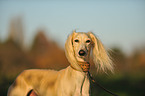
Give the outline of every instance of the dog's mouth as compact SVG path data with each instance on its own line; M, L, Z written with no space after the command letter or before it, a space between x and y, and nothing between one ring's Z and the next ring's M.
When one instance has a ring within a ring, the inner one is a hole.
M83 71L84 72L88 72L90 68L90 65L88 61L87 63L87 59L86 61L88 53L87 50L84 50L82 49L78 51L78 56L77 60L79 65Z

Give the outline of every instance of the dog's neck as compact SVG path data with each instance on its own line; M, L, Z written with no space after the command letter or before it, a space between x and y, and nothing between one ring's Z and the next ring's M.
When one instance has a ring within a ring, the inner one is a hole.
M87 72L89 71L90 67L90 63L86 61L81 62L83 61L79 62L81 61L77 61L78 65L81 67L82 71L86 73ZM71 66L73 69L79 71L77 69L72 66Z

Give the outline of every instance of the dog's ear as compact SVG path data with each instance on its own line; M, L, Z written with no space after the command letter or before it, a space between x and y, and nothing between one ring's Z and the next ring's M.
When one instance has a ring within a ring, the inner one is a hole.
M78 64L77 65L77 61L75 57L73 45L73 39L76 34L77 34L74 30L73 33L70 35L69 36L66 41L65 46L65 52L66 56L72 67L76 69L77 70L82 71L82 70Z
M92 32L88 32L89 35L92 41L92 45L93 47L92 48L93 60L95 64L95 65L97 68L97 70L101 70L100 69L106 72L106 69L111 71L112 73L113 71L113 67L112 62L109 55L105 49L102 43Z

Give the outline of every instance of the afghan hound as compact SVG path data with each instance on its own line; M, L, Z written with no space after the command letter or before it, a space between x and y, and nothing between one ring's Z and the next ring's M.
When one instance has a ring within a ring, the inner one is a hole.
M112 71L113 70L113 66L111 62L111 60L103 45L99 39L92 33L90 32L86 33L82 32L77 32L73 31L73 32L68 38L66 41L65 46L65 53L68 60L70 64L68 67L59 71L49 70L36 69L26 70L21 73L10 87L8 91L8 96L89 96L90 94L90 82L88 74L89 68L90 70L90 65L89 60L90 62L90 57L93 57L93 61L95 65L97 70L101 70L100 69L104 71L108 70ZM89 56L92 54L94 56Z

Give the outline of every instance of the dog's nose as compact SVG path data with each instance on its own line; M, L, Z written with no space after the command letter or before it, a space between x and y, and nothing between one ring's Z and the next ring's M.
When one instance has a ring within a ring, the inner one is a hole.
M80 56L85 56L86 52L84 50L80 50L79 53Z

